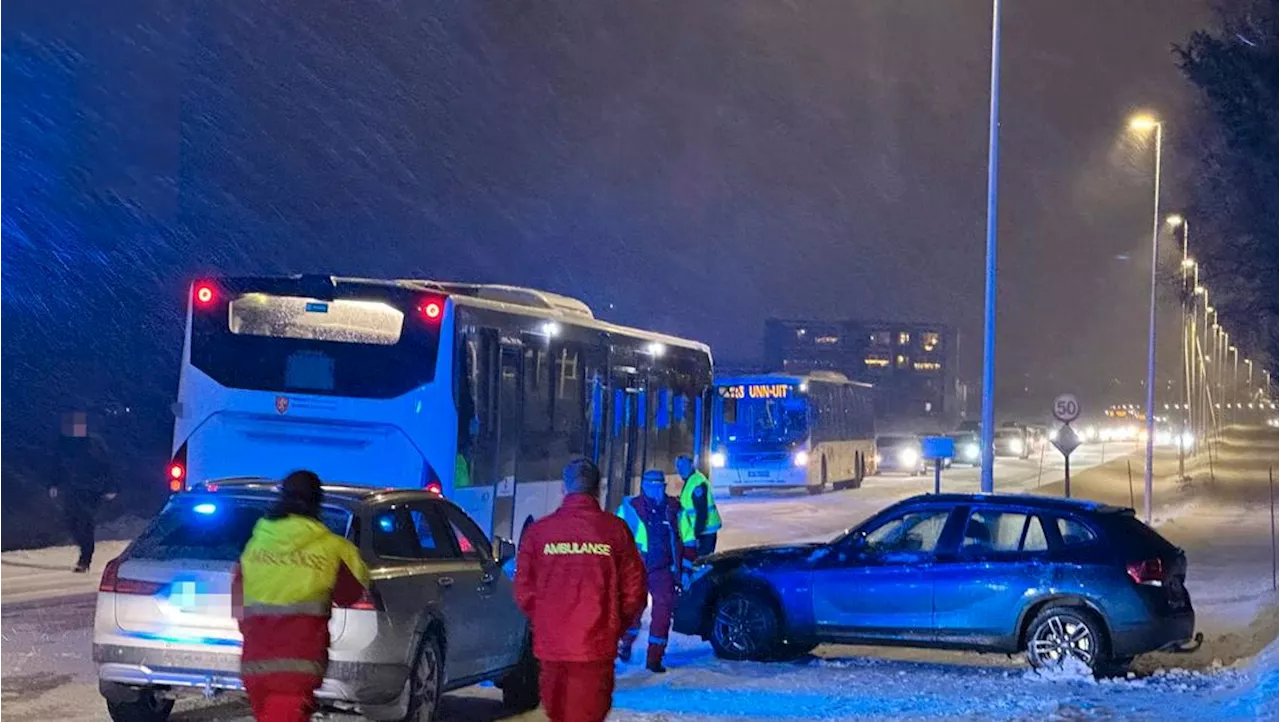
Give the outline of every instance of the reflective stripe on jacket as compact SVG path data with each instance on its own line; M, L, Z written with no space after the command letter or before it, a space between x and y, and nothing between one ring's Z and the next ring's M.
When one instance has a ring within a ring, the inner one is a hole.
M329 642L328 624L333 603L350 604L357 601L370 582L369 573L354 545L335 534L316 519L296 514L280 518L259 520L237 566L233 590L242 635L241 676L269 676L291 690L308 691L320 683L326 665Z
M678 574L682 564L682 559L690 558L690 552L696 553L696 537L691 519L679 511L678 503L674 498L665 497L667 525L669 529L672 560L672 572ZM641 495L624 499L616 514L626 523L641 554L644 555L649 549L648 539L649 531L644 521L644 515L639 506L650 502Z
M711 485L707 477L700 472L695 470L686 481L681 492L680 501L683 512L695 526L695 533L700 534L710 534L718 532L722 526L722 521L715 503ZM694 500L694 494L699 487L705 488L706 512L706 526L701 530L696 530L696 523L697 511Z

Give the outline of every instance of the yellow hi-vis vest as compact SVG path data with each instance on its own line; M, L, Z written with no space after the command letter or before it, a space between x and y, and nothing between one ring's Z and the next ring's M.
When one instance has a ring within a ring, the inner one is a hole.
M693 500L694 491L700 486L705 487L707 510L707 517L706 526L702 533L709 534L718 532L723 524L715 503L711 485L707 477L700 472L695 470L686 481L682 490L680 498L683 515L687 517L692 528L696 523L696 510Z
M682 560L682 548L688 546L696 546L697 541L692 522L688 517L677 509L675 515L679 528L671 530L671 551L673 559L673 569L679 570ZM648 529L633 504L634 497L626 497L616 513L628 526L642 555L648 551ZM668 496L667 503L674 504L675 500Z

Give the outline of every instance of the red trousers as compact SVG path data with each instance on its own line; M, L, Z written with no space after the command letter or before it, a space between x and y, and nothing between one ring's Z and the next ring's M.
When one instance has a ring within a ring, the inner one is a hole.
M652 599L651 621L649 631L649 644L663 647L667 646L676 598L676 579L674 574L668 567L648 571L648 589ZM625 645L629 646L638 638L640 627L640 619L636 619L622 640Z
M309 722L315 709L314 688L304 684L280 684L278 680L270 679L278 675L257 675L244 678L244 684L256 722Z
M540 691L542 704L550 722L603 722L611 707L615 679L613 659L604 661L574 662L540 661Z

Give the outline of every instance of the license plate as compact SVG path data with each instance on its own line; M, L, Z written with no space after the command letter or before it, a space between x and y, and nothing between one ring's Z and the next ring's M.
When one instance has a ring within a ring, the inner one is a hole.
M748 478L770 478L770 472L766 471L749 471L747 474Z

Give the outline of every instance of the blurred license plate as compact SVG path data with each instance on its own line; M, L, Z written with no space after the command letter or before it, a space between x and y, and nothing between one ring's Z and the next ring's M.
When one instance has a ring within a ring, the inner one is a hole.
M749 471L747 475L749 479L750 478L770 478L770 472L766 471Z

